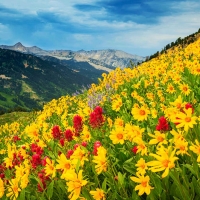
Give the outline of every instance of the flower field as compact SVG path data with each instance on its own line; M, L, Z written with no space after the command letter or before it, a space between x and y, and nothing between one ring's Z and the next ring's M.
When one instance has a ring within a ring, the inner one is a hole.
M200 39L184 48L177 47L160 56L133 68L117 69L107 74L103 73L98 85L92 84L91 88L76 96L64 96L45 105L42 111L38 112L34 120L30 122L25 120L21 124L16 122L0 126L1 141L0 146L0 199L38 200L42 199L102 200L106 199L111 200L170 199L199 199L200 195L200 71Z

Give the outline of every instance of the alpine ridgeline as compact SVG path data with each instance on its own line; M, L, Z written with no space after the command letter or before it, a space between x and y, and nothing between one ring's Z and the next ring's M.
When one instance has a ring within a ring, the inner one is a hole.
M93 67L97 69L101 69L109 72L117 67L124 68L130 65L130 61L135 64L139 63L145 60L145 57L129 54L122 51L109 49L107 50L96 50L86 51L82 50L78 51L64 50L49 50L51 51L44 50L35 46L31 47L26 47L24 46L19 42L13 46L1 45L0 44L0 48L5 49L7 49L17 51L24 53L38 55L36 56L42 57L42 59L51 61L58 62L65 65L70 65L67 67L76 68L75 64L82 65L83 63L88 64Z

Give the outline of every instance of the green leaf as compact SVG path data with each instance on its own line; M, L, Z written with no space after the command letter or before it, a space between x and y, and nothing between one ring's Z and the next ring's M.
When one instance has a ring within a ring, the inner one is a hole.
M52 181L47 188L47 195L51 200L51 198L53 195L53 193L54 181Z
M123 174L122 176L121 172L118 172L118 182L122 185L123 185L124 179Z
M153 185L154 185L156 189L155 188L155 192L159 197L161 194L163 189L161 185L162 185L160 178L155 174L151 176L150 175L151 181L152 183L153 181Z
M41 181L39 179L32 175L29 175L30 181L33 185L35 185L39 183L41 183Z
M84 197L88 200L92 200L91 196L86 188L83 188L82 191L83 198Z
M135 172L133 168L132 167L132 166L127 165L123 165L123 167L124 169L132 174L135 174Z
M194 187L195 193L198 195L196 196L200 196L200 189L199 191L200 185L197 181L195 177L192 177L192 183Z
M130 199L139 200L141 199L138 195L134 189L132 193L132 198Z
M180 200L180 199L174 196L173 195L174 200Z
M148 133L152 133L151 129L147 126L147 131Z
M22 189L20 193L20 197L19 195L20 199L21 200L25 200L25 189Z
M106 188L107 178L105 178L102 184L102 189L106 192L107 191Z
M79 172L80 164L81 166L80 159L78 159L77 163L75 168L77 173Z
M65 186L67 185L62 181L64 180L58 180L57 182L58 186L62 191L65 195L67 192L67 190Z
M197 175L192 166L188 164L187 164L183 165L183 166L189 169L192 173L192 174Z
M131 163L133 161L133 157L129 159L124 162L124 164Z
M184 187L185 186L181 184L179 179L179 175L177 171L175 172L171 171L170 173L170 177L173 179L175 184L179 190L181 194L183 199L190 199L189 193L188 190Z

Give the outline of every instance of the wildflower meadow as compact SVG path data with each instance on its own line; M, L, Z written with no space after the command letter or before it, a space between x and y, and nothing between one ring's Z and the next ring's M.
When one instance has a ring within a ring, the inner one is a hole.
M153 59L138 66L124 69L117 68L108 74L102 74L98 84L92 84L90 88L81 94L72 96L63 96L44 105L43 110L38 112L34 119L30 122L25 120L19 123L15 122L0 126L0 199L37 200L53 199L60 200L68 199L73 200L115 200L170 199L181 200L200 199L200 83L200 39L185 47L175 47L167 52Z

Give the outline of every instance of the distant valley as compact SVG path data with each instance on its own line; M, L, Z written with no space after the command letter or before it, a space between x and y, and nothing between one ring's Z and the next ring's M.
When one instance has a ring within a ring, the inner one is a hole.
M123 68L130 65L130 60L134 63L143 62L144 57L128 54L124 52L116 50L80 51L75 52L68 50L57 50L49 51L43 50L35 46L33 47L25 47L20 43L18 43L13 46L0 45L0 112L4 112L14 108L19 107L28 110L36 108L41 108L43 104L55 98L59 98L60 96L74 93L76 90L80 90L83 86L89 85L92 83L97 83L98 78L101 77L102 73L107 73L117 67Z

